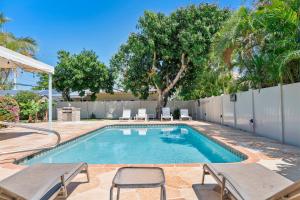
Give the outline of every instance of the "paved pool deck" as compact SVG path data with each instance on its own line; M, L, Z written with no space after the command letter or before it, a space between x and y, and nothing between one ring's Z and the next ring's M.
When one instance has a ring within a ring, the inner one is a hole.
M269 168L294 181L300 179L300 148L282 144L276 141L220 125L206 122L194 121L177 121L169 122L151 121L146 124L169 124L184 123L191 126L205 134L247 155L248 159L243 162L257 162ZM109 199L109 190L113 176L118 168L126 165L89 165L90 169L91 179L90 183L80 183L85 180L85 177L80 175L70 184L68 189L70 193L68 199L75 200L105 200ZM155 165L161 167L165 170L166 177L167 199L172 200L198 200L191 185L200 184L202 172L202 163L198 164L183 164ZM8 128L4 129L0 129L0 152L14 150L21 148L36 147L46 146L55 142L55 136L48 137L46 133L38 133L29 129L17 128ZM144 124L145 122L109 120L101 120L97 121L65 122L53 122L52 128L60 133L63 141L66 141L107 125L120 124ZM35 152L27 152L12 155L0 156L0 180L13 174L25 167L13 164L13 161L34 153ZM125 190L121 190L121 200L150 200L159 199L159 189L133 189ZM38 123L29 125L33 126L48 128L48 123ZM206 183L213 182L213 178L208 178Z

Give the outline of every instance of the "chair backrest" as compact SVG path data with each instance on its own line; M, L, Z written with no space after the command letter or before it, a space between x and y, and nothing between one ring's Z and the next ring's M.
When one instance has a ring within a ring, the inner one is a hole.
M140 109L138 109L138 116L146 116L146 109L144 108Z
M183 116L188 116L189 115L188 110L189 109L180 109L180 115Z
M165 107L163 108L162 109L162 115L165 116L170 116L170 108L169 107Z
M131 110L130 109L127 109L123 110L123 117L127 117L130 118L131 116Z

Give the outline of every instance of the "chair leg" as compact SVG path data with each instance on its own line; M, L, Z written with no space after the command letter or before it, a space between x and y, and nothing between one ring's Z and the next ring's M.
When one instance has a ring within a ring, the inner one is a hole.
M90 181L90 177L89 173L88 166L86 166L86 170L87 182L88 184Z
M110 200L113 200L113 191L114 187L112 186L111 185L110 192Z
M120 194L120 188L117 188L117 200L119 200Z
M166 200L166 193L165 186L161 186L161 200Z
M204 184L206 172L205 173L205 169L203 169L202 179L201 184Z

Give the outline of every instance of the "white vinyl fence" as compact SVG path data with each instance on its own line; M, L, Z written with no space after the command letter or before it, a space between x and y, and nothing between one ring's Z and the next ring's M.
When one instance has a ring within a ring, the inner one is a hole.
M286 85L267 88L259 90L252 90L236 94L236 101L230 101L230 95L225 95L200 99L196 101L170 101L167 106L170 107L172 112L177 108L187 108L194 120L203 120L221 124L253 133L259 135L274 139L284 143L300 146L300 83ZM89 119L93 113L98 118L105 118L114 119L119 118L122 114L123 109L132 109L132 117L137 114L138 108L146 108L148 114L156 114L156 101L96 101L94 102L71 102L71 105L81 109L81 119ZM56 108L68 106L68 102L58 102L53 111L53 116L56 117Z
M57 108L67 107L70 103L72 107L81 108L81 119L90 119L93 113L97 118L102 119L100 118L116 119L122 116L123 109L131 109L131 114L133 118L137 113L139 108L146 108L148 114L152 114L155 116L156 112L156 108L157 102L155 101L95 101L91 102L89 101L84 102L58 102L53 110L53 115L54 119L57 119ZM171 108L171 112L178 108L185 108L189 110L189 114L196 120L196 101L171 101L166 105Z
M261 89L262 90L252 90L236 94L236 101L230 101L230 95L225 95L200 99L200 107L197 108L197 119L223 124L232 127L277 140L283 143L300 146L300 83L292 84Z

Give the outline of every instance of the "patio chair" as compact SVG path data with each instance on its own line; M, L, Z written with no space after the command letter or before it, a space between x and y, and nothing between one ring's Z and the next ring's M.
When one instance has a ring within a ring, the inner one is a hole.
M163 109L162 107L161 121L164 119L170 120L173 121L173 117L170 111L170 108L168 107L164 107Z
M294 199L300 199L300 181L294 182L282 176L277 173L270 170L257 163L232 163L230 164L206 164L203 166L203 170L202 184L204 184L204 179L205 175L210 174L216 181L221 188L219 193L215 192L215 198L211 199L224 199L227 197L240 200L271 200ZM218 188L218 186L213 187L212 184L205 185L201 185L200 190L202 186L203 191L207 190L208 187L213 188Z
M0 199L10 200L14 199L19 200L44 200L53 199L59 197L66 198L68 195L67 190L67 186L77 174L81 173L85 173L87 176L87 182L89 182L88 165L85 163L74 163L62 164L45 163L41 164L36 164L28 167L5 179L0 182Z
M123 109L123 113L122 117L118 118L121 120L130 120L131 118L131 110L129 109L125 109L124 111Z
M138 114L136 114L135 119L135 120L144 119L146 122L148 120L148 116L146 112L146 109L144 108L140 109L138 109Z
M180 120L184 120L185 119L190 120L193 118L189 116L189 114L188 109L180 109Z

